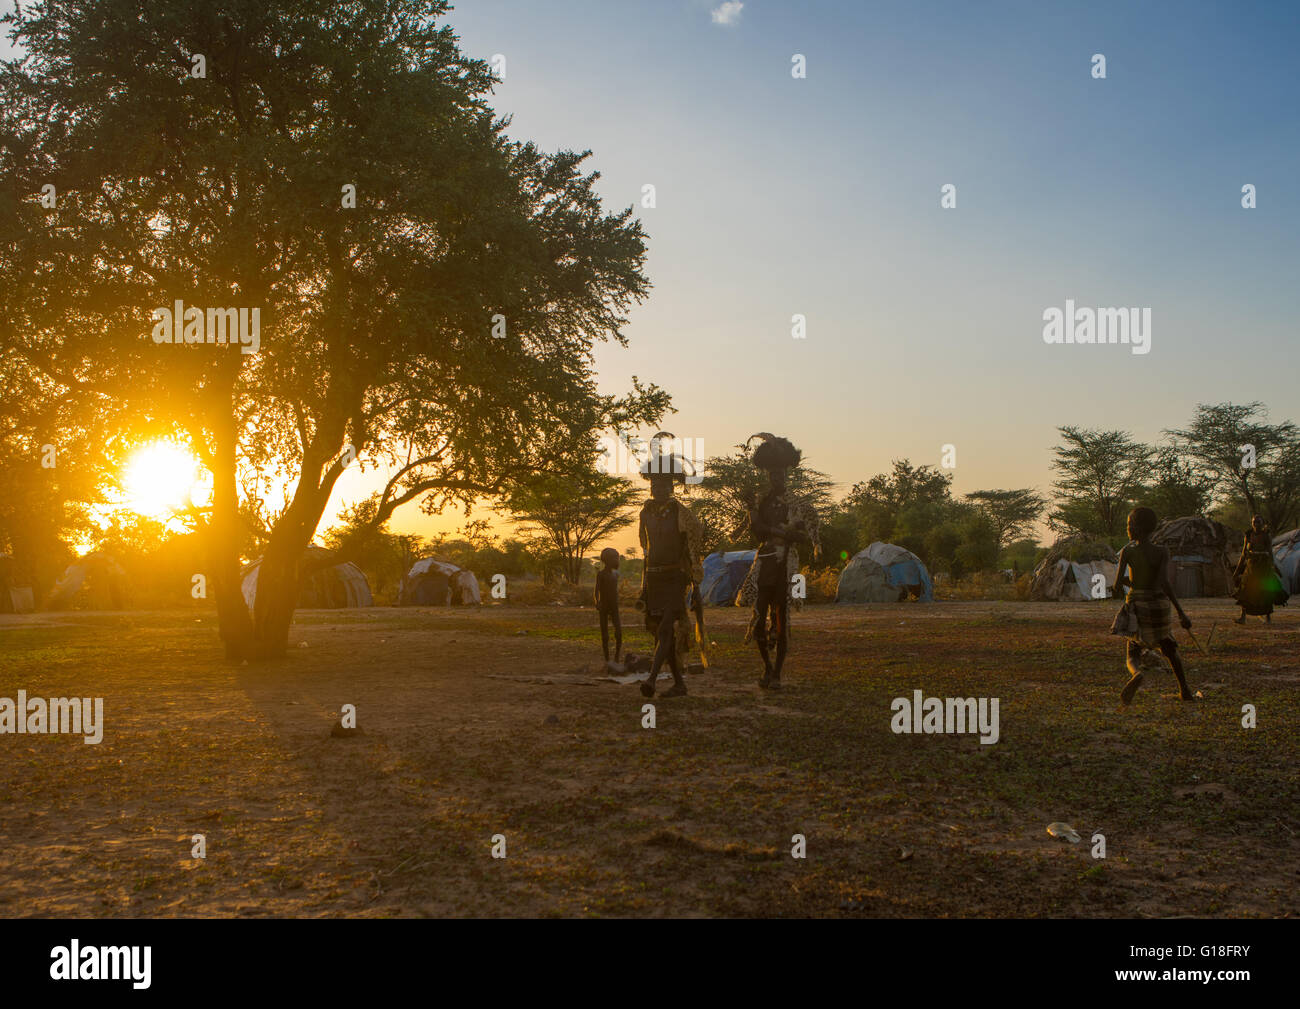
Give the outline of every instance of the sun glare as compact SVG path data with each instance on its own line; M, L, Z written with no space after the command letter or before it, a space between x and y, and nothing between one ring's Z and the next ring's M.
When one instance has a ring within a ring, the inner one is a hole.
M126 507L139 514L153 519L167 519L178 509L186 507L192 499L198 504L202 493L199 465L189 452L172 442L157 441L145 446L133 453L125 468L123 483Z

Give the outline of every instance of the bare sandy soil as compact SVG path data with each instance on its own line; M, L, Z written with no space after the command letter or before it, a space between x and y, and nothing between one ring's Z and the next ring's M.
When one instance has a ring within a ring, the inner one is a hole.
M175 612L0 616L0 696L103 696L107 729L99 746L68 736L0 735L0 916L1202 916L1282 916L1300 913L1300 614L1281 610L1272 625L1233 626L1228 600L1189 603L1201 643L1216 622L1209 659L1184 648L1198 705L1180 703L1168 670L1153 669L1132 708L1119 710L1123 646L1107 635L1113 604L951 603L809 609L796 617L785 691L773 696L756 687L757 656L741 642L746 614L730 608L707 611L718 663L689 681L690 696L656 701L657 728L644 729L638 688L603 681L594 612L560 607L299 612L285 661L232 667L221 660L211 615ZM892 698L925 695L1000 698L1000 741L986 746L970 735L909 735L890 731ZM342 704L356 705L361 735L333 736ZM1047 836L1048 823L1067 820L1084 837L1078 845ZM648 639L626 613L627 645L643 651ZM192 834L206 835L207 859L191 858ZM792 835L805 835L807 859L791 858ZM1242 705L1255 705L1259 727L1242 728ZM1105 834L1106 858L1091 857L1093 834ZM490 856L496 834L505 835L506 859Z

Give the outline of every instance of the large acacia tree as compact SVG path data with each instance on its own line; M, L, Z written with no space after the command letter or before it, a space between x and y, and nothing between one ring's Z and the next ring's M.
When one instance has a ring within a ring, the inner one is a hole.
M900 525L937 527L960 511L951 497L952 474L928 465L914 466L907 458L892 461L892 472L874 475L869 480L855 483L844 499L844 507L857 517L859 546L866 546L877 540L889 541Z
M519 487L508 496L507 505L514 520L531 531L561 559L566 582L575 585L580 583L583 557L590 548L633 522L632 506L644 495L644 490L626 479L591 468L584 472L575 472L569 475L539 478Z
M976 506L989 522L995 535L995 553L1015 540L1028 536L1046 506L1046 501L1031 488L978 490L965 495L966 500Z
M1236 496L1253 513L1260 513L1275 531L1287 529L1300 513L1300 430L1290 421L1270 423L1263 403L1254 402L1246 404L1199 404L1188 428L1167 431L1182 451L1206 476L1213 490L1227 502Z
M644 234L629 210L605 214L578 152L547 153L510 139L487 102L494 81L486 64L461 54L438 0L239 0L214 5L173 0L46 0L7 18L21 58L0 67L0 347L42 378L108 414L128 405L135 431L166 429L184 436L215 479L206 529L222 636L230 657L274 655L284 651L304 556L338 478L352 459L386 463L391 474L373 514L377 525L410 500L429 508L500 492L533 474L566 470L590 458L601 429L653 423L668 405L663 392L636 384L626 397L598 395L590 365L594 340L621 337L626 310L646 294ZM192 308L260 308L260 353L250 355L220 344L155 344L150 313L179 299ZM287 473L287 503L266 529L256 605L250 614L239 591L243 472ZM355 207L346 206L345 186L355 186Z
M1048 525L1056 530L1066 530L1093 535L1118 536L1123 534L1128 512L1141 496L1153 455L1152 448L1133 439L1127 432L1063 426L1058 428L1062 440L1054 449L1053 469L1058 475L1052 486L1055 494L1055 509L1049 514Z

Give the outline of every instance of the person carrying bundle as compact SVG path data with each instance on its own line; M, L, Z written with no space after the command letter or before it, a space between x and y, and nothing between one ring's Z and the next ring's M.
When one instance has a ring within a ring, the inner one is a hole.
M799 574L799 545L806 545L815 552L819 549L818 522L816 511L800 498L787 492L787 471L799 465L802 453L787 439L763 433L755 436L764 440L753 452L752 461L756 467L767 472L770 488L757 496L749 513L749 530L757 543L756 556L739 594L739 604L752 604L753 610L746 640L755 640L764 665L764 672L758 683L764 689L781 690L781 677L789 643L789 614L795 576ZM775 645L775 662L768 645Z

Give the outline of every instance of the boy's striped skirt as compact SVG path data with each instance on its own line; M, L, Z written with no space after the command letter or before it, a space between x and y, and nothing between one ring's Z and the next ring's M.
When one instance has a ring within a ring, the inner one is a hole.
M1138 590L1134 589L1129 591L1126 604L1137 619L1137 632L1129 635L1129 639L1134 641L1144 648L1153 649L1158 648L1160 642L1173 636L1172 608L1169 599L1164 593L1153 590Z

